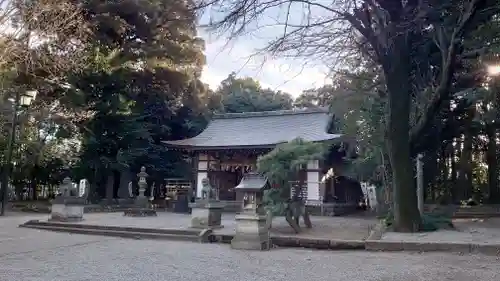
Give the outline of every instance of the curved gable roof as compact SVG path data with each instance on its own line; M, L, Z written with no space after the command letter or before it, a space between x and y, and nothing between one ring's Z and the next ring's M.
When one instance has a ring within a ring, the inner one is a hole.
M333 134L326 133L330 123L330 116L327 109L321 108L319 109L308 109L239 113L235 113L215 115L205 130L198 135L192 138L182 140L164 141L164 143L170 146L194 149L221 149L233 147L270 147L282 143L290 141L296 138L301 138L307 141L324 141L338 138L343 135Z

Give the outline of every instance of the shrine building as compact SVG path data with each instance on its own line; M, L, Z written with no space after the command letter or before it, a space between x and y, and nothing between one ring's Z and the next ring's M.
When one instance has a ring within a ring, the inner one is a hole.
M299 173L299 177L306 186L304 194L308 203L314 205L326 202L350 203L359 201L358 194L338 183L335 177L322 181L329 170L348 156L346 152L349 143L344 135L331 133L333 129L332 117L326 108L302 109L258 112L215 114L205 130L195 137L181 140L163 141L169 148L190 152L193 159L194 170L193 185L196 191L196 197L200 199L202 187L201 183L203 178L208 178L213 186L218 188L219 200L240 202L242 195L236 193L234 189L239 183L244 173L255 170L258 157L271 151L276 145L300 138L306 141L317 142L332 142L330 153L321 161L311 161Z

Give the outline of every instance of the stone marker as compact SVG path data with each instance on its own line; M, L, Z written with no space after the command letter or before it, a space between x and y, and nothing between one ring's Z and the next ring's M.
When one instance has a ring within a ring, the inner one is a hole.
M88 180L86 179L81 179L78 186L78 193L79 197L82 197L86 195L84 194L88 194L90 188L90 184Z
M244 192L243 207L243 212L236 215L236 232L234 237L231 241L231 246L233 249L256 250L269 250L271 246L270 235L266 222L266 215L262 203L262 193L264 189L270 187L267 178L257 173L249 173L244 175L239 185L235 188L237 192Z
M222 212L224 208L225 204L219 201L216 195L216 191L210 184L208 179L204 178L202 181L202 198L193 203L189 203L189 207L192 208L191 217L191 228L208 229L216 229L224 227L221 223Z
M146 168L143 166L140 171L137 175L139 179L138 183L139 187L139 195L135 198L134 207L125 210L124 215L126 216L139 217L154 216L158 216L155 210L151 208L148 199L144 194L147 186L147 177L149 176L146 172Z
M51 214L50 221L71 222L77 222L83 220L84 209L85 205L88 195L88 188L86 189L84 194L80 196L77 188L75 188L70 178L67 176L59 187L58 194L52 203Z

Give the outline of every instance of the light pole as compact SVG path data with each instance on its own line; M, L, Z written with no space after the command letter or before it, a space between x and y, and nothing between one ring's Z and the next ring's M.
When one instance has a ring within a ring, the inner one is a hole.
M5 210L9 200L8 196L9 184L10 175L12 171L12 156L15 139L15 133L17 122L17 118L19 107L25 107L29 106L36 96L37 92L35 91L28 91L21 95L18 91L16 94L15 98L13 102L13 108L11 120L11 126L5 154L5 159L2 180L1 186L2 190L2 202L0 212L0 216L5 215Z

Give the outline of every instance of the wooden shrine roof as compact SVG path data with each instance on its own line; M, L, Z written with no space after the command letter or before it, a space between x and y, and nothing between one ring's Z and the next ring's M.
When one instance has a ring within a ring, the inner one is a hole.
M195 137L181 140L163 141L167 146L195 150L202 150L240 148L244 149L254 148L273 147L278 144L290 141L296 138L301 138L305 140L314 142L330 140L339 138L343 135L328 133L331 125L331 117L327 109L323 108L317 109L300 109L275 111L219 114L215 115L205 130Z

